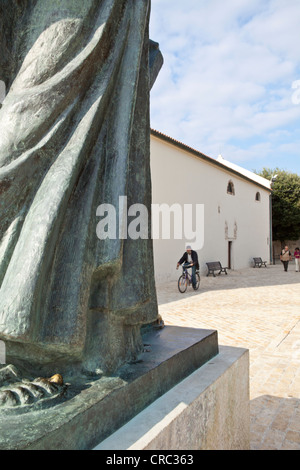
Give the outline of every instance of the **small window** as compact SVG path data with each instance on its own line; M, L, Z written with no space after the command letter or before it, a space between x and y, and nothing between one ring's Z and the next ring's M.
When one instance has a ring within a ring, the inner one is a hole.
M260 202L261 201L261 197L260 192L257 192L255 197L255 201Z
M233 195L235 195L235 192L234 185L232 181L229 181L228 184L227 189L227 193Z

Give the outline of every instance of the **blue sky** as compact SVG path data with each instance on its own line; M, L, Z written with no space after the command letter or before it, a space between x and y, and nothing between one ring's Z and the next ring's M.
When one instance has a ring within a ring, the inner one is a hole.
M151 127L172 137L214 158L221 154L226 159L250 170L276 167L300 174L300 0L152 0L150 27L150 37L159 43L164 57L164 65L151 93Z

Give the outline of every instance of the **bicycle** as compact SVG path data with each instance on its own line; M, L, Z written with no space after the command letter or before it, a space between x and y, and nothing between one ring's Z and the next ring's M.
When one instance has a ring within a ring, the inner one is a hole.
M178 282L178 288L181 293L182 293L186 292L188 285L192 285L192 275L188 272L188 268L193 266L191 265L187 266L183 266L182 269L183 271L181 276L179 277ZM194 290L198 290L200 285L200 276L199 271L196 271L196 285L194 289Z

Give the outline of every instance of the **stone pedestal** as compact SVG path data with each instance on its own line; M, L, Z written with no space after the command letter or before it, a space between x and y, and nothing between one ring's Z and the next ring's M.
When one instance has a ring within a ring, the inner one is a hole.
M250 446L249 376L249 357L248 350L229 347L220 347L220 353L163 395L116 432L97 446L95 450L188 450L248 450Z
M59 450L78 450L91 449L113 433L174 387L200 367L217 356L219 351L216 331L168 326L161 330L151 331L144 335L145 350L135 362L122 367L115 376L101 378L97 380L79 384L75 376L70 378L69 395L62 402L45 409L35 405L28 405L20 409L16 408L0 410L0 449Z

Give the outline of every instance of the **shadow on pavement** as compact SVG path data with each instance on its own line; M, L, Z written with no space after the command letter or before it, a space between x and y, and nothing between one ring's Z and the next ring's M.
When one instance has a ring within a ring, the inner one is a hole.
M269 395L262 395L250 401L250 407L251 423L250 427L251 437L251 450L300 450L300 400L294 397L286 398Z

